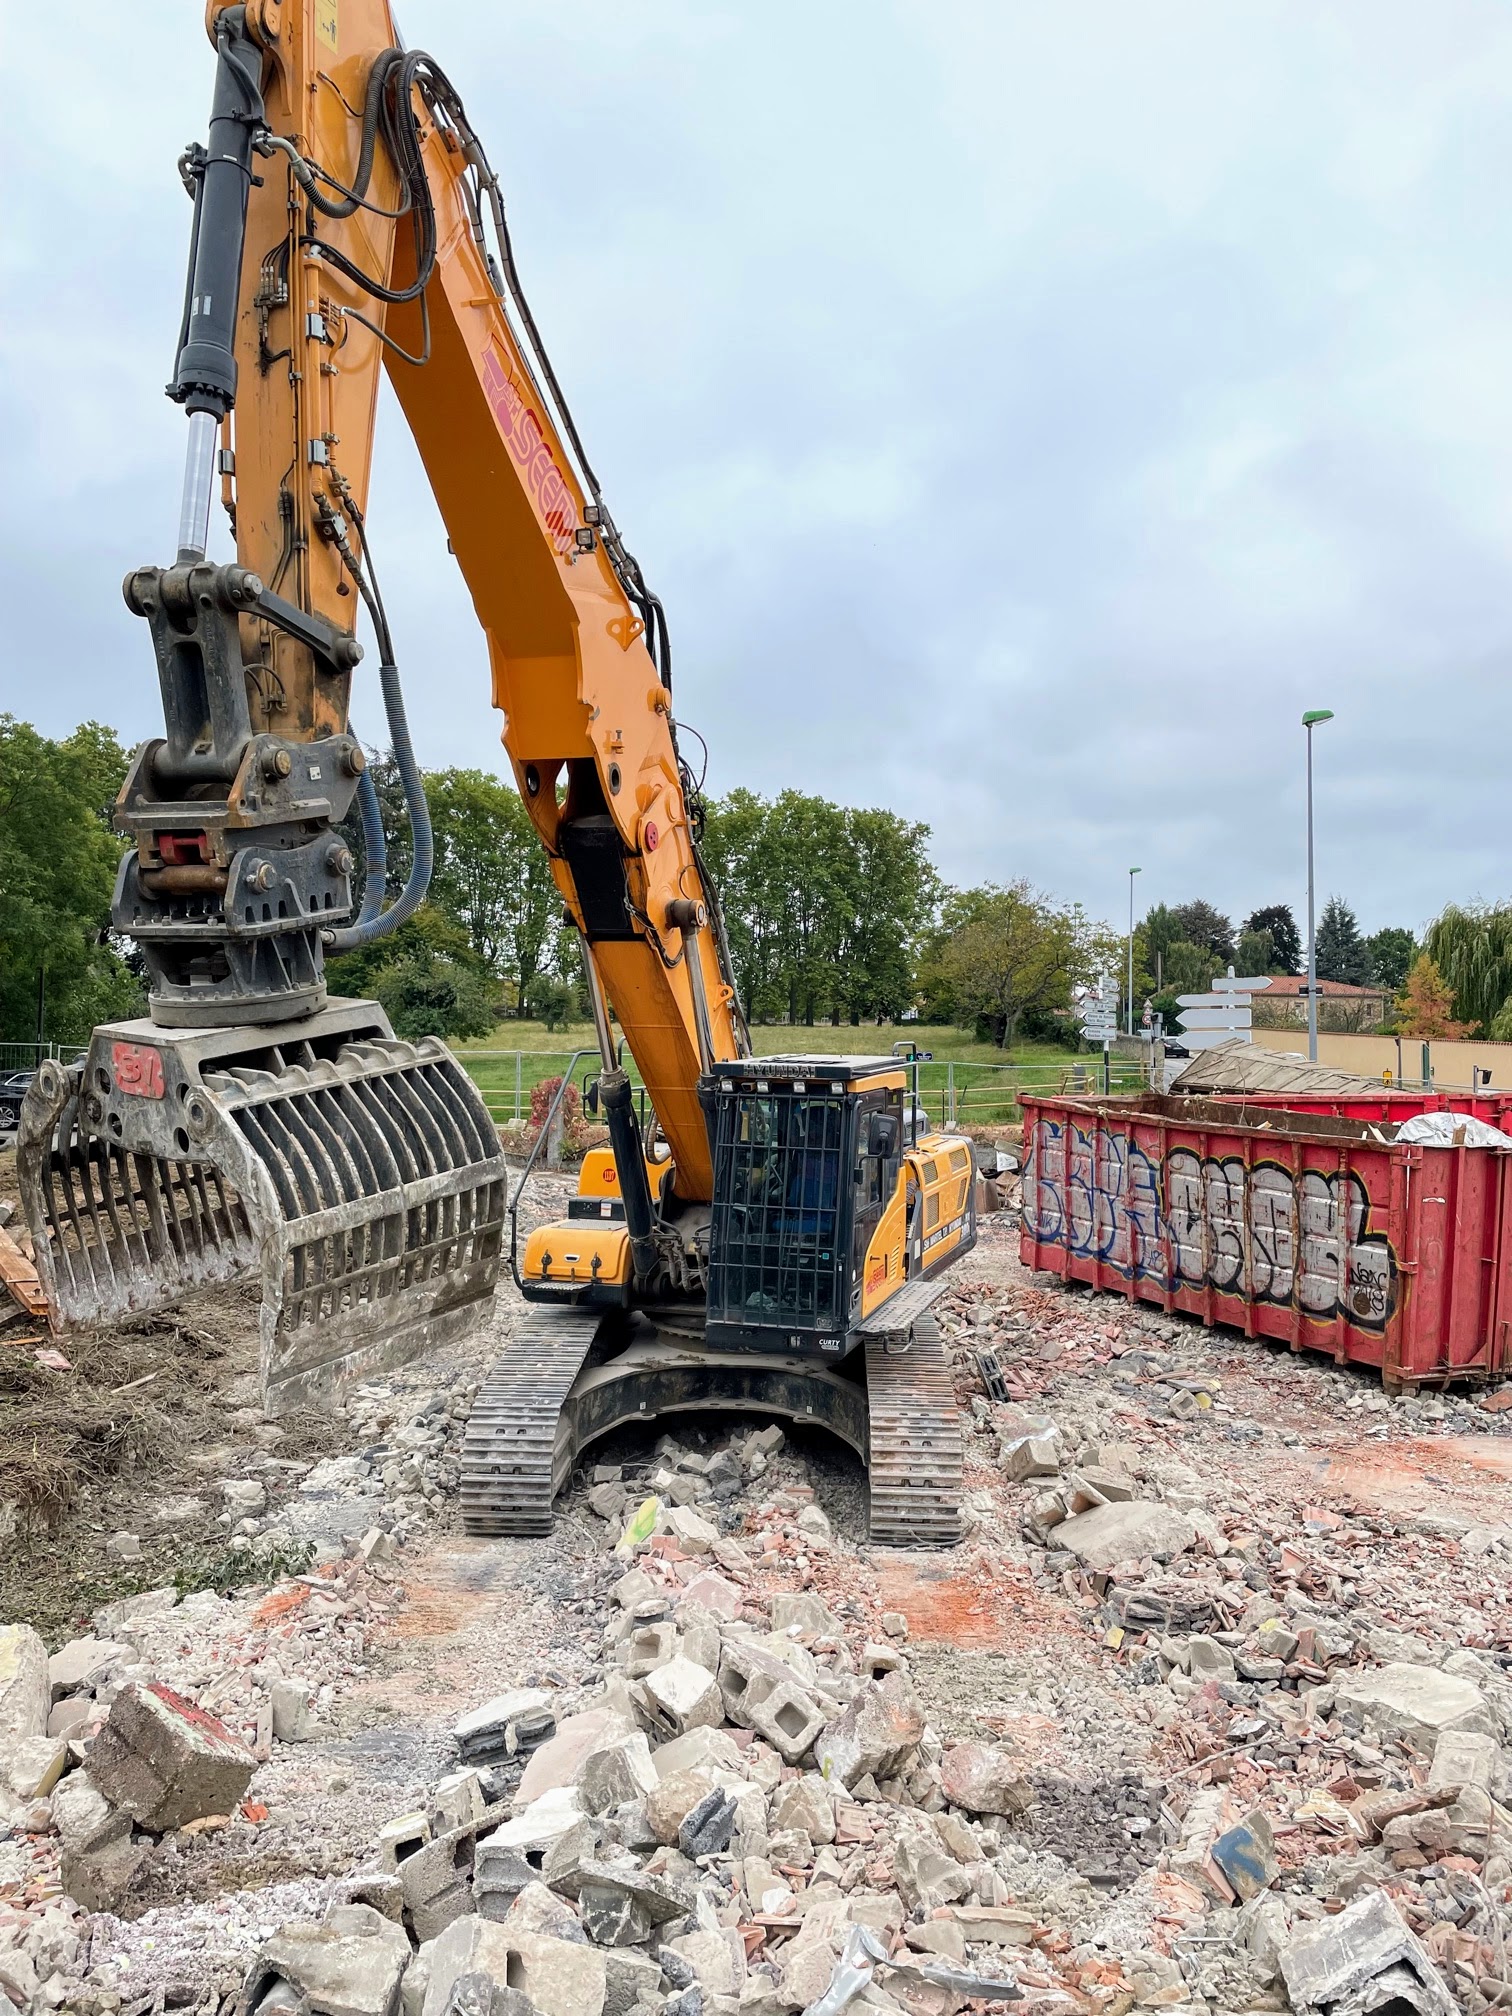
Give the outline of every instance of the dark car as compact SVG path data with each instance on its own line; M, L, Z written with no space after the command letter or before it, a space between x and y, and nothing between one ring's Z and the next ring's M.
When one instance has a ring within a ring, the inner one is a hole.
M35 1076L35 1071L26 1070L0 1075L0 1134L14 1132L18 1126L22 1101L26 1091Z

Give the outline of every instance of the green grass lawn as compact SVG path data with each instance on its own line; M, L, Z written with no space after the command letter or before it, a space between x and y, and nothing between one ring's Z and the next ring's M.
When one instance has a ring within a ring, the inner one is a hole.
M759 1025L751 1031L756 1054L887 1055L896 1041L911 1041L932 1054L919 1073L920 1099L933 1121L944 1121L953 1096L957 1125L1000 1125L1018 1118L1018 1090L1056 1091L1069 1083L1073 1066L1080 1061L1095 1084L1102 1060L1089 1056L1079 1059L1057 1045L1024 1043L1005 1053L950 1026L909 1024L884 1026L817 1023L813 1026ZM591 1023L552 1032L536 1021L501 1023L489 1037L453 1046L482 1091L497 1121L524 1116L534 1084L563 1073L574 1050L591 1053L580 1059L573 1074L579 1078L596 1068L596 1045ZM1113 1064L1113 1090L1134 1090L1139 1081L1138 1067Z

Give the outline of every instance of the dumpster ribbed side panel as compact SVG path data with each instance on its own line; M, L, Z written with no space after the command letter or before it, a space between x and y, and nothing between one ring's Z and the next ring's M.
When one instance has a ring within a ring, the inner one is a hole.
M1503 1360L1512 1307L1504 1276L1512 1257L1512 1218L1506 1150L1397 1145L1380 1139L1376 1115L1291 1114L1287 1108L1143 1095L1122 1099L1026 1098L1021 1254L1027 1265L1291 1346L1378 1368L1391 1386L1494 1376Z

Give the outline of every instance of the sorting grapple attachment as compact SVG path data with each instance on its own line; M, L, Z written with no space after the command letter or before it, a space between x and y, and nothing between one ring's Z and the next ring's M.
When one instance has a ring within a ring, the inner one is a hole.
M398 1041L375 1003L349 1001L276 1027L172 1030L146 1020L99 1027L82 1065L43 1065L23 1104L17 1170L42 1282L59 1321L71 1325L167 1307L198 1288L261 1273L261 1398L268 1414L328 1401L340 1386L434 1348L483 1315L500 1267L507 1173L493 1124L477 1088L438 1038Z

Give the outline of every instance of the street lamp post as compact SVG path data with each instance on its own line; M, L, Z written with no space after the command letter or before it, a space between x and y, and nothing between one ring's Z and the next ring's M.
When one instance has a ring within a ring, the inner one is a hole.
M1332 710L1311 710L1303 714L1302 722L1307 732L1307 832L1308 934L1308 1054L1310 1062L1317 1063L1317 991L1315 925L1314 823L1313 804L1313 756L1312 731L1315 726L1334 718Z
M1126 1034L1133 1036L1133 1004L1134 982L1133 947L1134 921L1134 878L1142 869L1132 866L1129 870L1129 921L1127 955L1127 985Z

